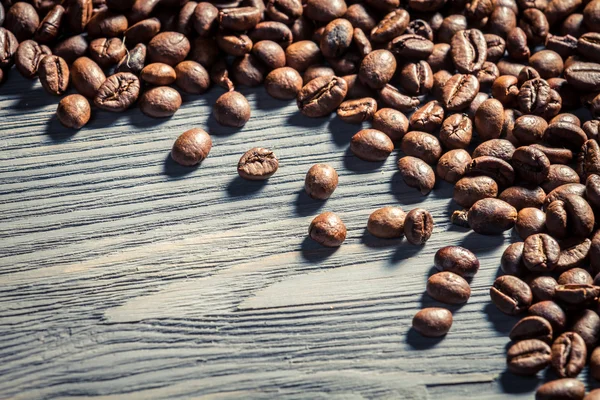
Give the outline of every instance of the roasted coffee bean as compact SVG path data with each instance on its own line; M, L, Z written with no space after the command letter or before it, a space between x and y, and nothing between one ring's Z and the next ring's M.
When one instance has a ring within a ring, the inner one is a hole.
M306 175L305 182L305 191L312 199L326 200L331 196L337 187L338 183L338 175L336 170L328 164L314 164L309 170Z
M393 141L397 141L402 139L408 130L409 122L405 115L400 111L389 108L384 108L377 111L374 116L372 122L373 128L383 132Z
M565 184L558 187L549 193L544 201L544 208L546 208L553 202L557 200L564 200L567 196L571 194L575 194L579 196L584 196L586 188L585 185L577 183L572 183L568 184Z
M492 62L497 62L503 56L505 52L505 48L506 44L503 38L497 35L485 33L484 37L486 41L486 60Z
M430 66L433 72L437 72L441 70L452 70L454 67L451 56L451 46L446 43L436 43L433 48L431 55L425 60Z
M182 103L182 99L178 91L166 86L158 86L143 92L140 98L139 106L141 111L146 115L155 118L163 118L172 116L180 108Z
M581 268L573 268L561 273L558 279L558 283L561 285L574 284L593 284L593 279L589 273L585 270Z
M578 61L566 67L564 71L564 76L569 84L571 84L574 88L585 91L596 91L600 90L600 64L596 63Z
M600 134L600 120L589 120L591 121L586 121L582 126L582 128L586 134L588 139L593 139L597 140Z
M35 9L31 4L24 2L16 2L7 11L3 27L12 32L19 42L32 38L40 23L39 17Z
M337 112L338 117L345 122L352 123L360 123L367 120L371 120L377 110L377 103L375 99L371 98L361 98L363 99L349 100L345 101L338 107Z
M591 174L600 174L600 147L595 139L590 139L585 142L581 148L577 160L577 172L582 180L586 180Z
M572 378L577 376L586 364L587 352L586 345L581 336L574 332L565 332L556 339L552 345L552 365L558 376L563 378L568 377Z
M541 78L546 79L554 78L559 76L562 74L564 67L563 61L559 54L550 50L542 50L532 55L529 59L529 64L538 71Z
M482 140L487 140L499 138L501 134L504 120L504 109L502 103L495 99L488 99L482 103L475 114L474 122L475 128Z
M526 82L521 86L518 97L518 104L521 111L525 113L530 113L547 118L551 118L559 113L561 106L561 100L559 95L554 90L550 88L548 84L545 80L538 78Z
M350 150L359 158L366 161L383 161L390 155L394 148L394 145L390 138L382 132L374 129L363 129L352 137L350 145Z
M476 77L468 74L467 75L457 74L449 79L445 84L442 93L442 104L450 111L459 111L468 107L470 103L475 97L479 91L479 83Z
M408 94L415 95L422 95L430 92L433 87L433 73L426 61L418 61L420 62L408 63L401 69L399 81L400 85Z
M171 156L174 161L183 166L192 166L197 164L204 160L208 155L212 146L212 141L210 135L205 131L199 128L193 128L180 135L175 142L171 151Z
M463 30L467 29L467 20L465 16L457 14L452 14L444 18L442 24L438 30L437 35L438 41L445 43L450 43L455 34Z
M419 311L414 317L412 321L412 325L413 329L422 335L428 337L438 337L446 335L452 326L452 314L449 310L442 308L432 307L430 308L425 308Z
M83 35L77 35L66 39L58 43L52 50L52 54L62 57L69 65L73 63L77 58L84 56L87 52L89 46L85 36Z
M539 73L535 68L528 66L523 68L522 68L517 77L518 81L518 85L519 87L523 85L528 80L540 78L540 74Z
M585 238L591 234L595 221L593 210L583 198L575 194L571 194L564 197L563 199L554 201L547 206L546 213L546 225L549 233L558 238L564 238L568 236Z
M517 210L509 204L501 200L493 198L484 198L474 203L468 212L468 222L470 227L477 233L488 235L497 235L513 227L517 218Z
M523 145L535 144L541 140L548 125L546 121L542 117L533 115L524 115L516 119L513 134Z
M310 117L321 117L329 114L341 104L347 92L347 84L343 79L336 77L329 77L325 76L314 79L302 88L298 94L297 99L297 105L303 115Z
M245 54L244 56L235 58L232 64L231 71L232 69L232 74L236 83L247 86L252 87L256 86L262 83L266 74L266 70L259 60L251 54Z
M477 72L476 76L480 84L480 88L490 88L495 80L499 77L500 73L496 65L490 62L485 61L481 69Z
M288 24L292 23L295 20L301 16L303 11L302 2L298 0L268 0L265 5L266 6L265 11L268 16L273 20Z
M188 39L183 34L176 32L162 32L153 37L148 46L148 55L150 62L161 62L173 66L175 66L186 58L190 50L191 45Z
M434 265L438 271L448 271L463 277L464 278L473 278L479 269L480 263L477 257L469 250L463 247L457 246L447 246L439 249L434 256Z
M341 56L348 51L353 39L354 29L351 23L347 19L339 18L328 23L326 26L320 41L320 47L322 54L326 57L331 57L336 58Z
M435 136L425 132L417 131L412 131L403 136L401 146L402 150L406 155L420 158L421 159L429 164L435 164L443 152L439 141Z
M568 284L557 286L555 292L555 299L571 305L576 305L576 306L588 304L600 295L600 287L588 284Z
M81 94L89 98L93 98L102 84L103 84L106 79L105 75L101 68L92 60L86 57L79 57L73 64L70 69L71 81L76 90Z
M240 158L237 169L240 176L241 177L248 180L265 180L271 177L277 170L279 166L279 162L274 153L270 150L256 147L249 150ZM331 219L328 217L324 219L320 222L326 222ZM345 228L342 224L344 237L345 239ZM337 218L334 213L330 213L333 217ZM311 234L312 239L318 240ZM320 228L316 227L317 233ZM339 230L337 234L342 233ZM323 216L328 212L320 215ZM316 218L312 223L315 223Z
M546 301L542 301L532 305L529 309L528 312L529 315L542 317L547 320L551 324L553 331L555 335L563 332L566 326L567 321L567 317L563 309L556 303L547 299Z
M452 76L452 74L445 70L440 70L433 75L433 82L432 91L434 98L440 101L443 99L443 90L445 85Z
M80 33L84 31L93 13L93 4L92 0L72 0L67 3L66 14L66 22L72 32L76 33Z
M523 146L516 149L512 158L511 163L518 177L523 180L531 184L538 185L542 183L547 177L549 173L550 162L543 152L531 146Z
M284 67L275 69L269 73L265 79L265 87L268 94L275 98L287 100L296 98L299 92L302 88L302 79L299 73L295 70L289 67Z
M6 68L12 66L14 60L14 56L19 46L19 42L13 33L6 29L0 27L0 68Z
M545 225L545 213L537 208L522 208L518 213L517 220L515 226L515 230L523 240L527 239L529 236L540 233L545 233L546 230Z
M89 102L82 95L74 94L65 97L60 101L56 112L59 121L67 128L79 129L86 125L90 118L91 110Z
M496 79L492 85L491 91L494 98L501 102L505 107L511 107L516 105L519 92L518 82L518 78L514 76L508 75L502 75Z
M173 67L163 63L153 63L144 67L141 72L140 77L145 82L150 84L159 86L170 85L175 81L176 77L176 73Z
M176 31L184 34L187 36L191 36L194 30L193 24L194 22L194 15L197 4L195 1L191 1L184 4L179 11L176 26ZM118 1L114 0L112 1Z
M600 348L596 347L593 351L591 355L589 366L589 372L592 377L597 380L600 380ZM597 390L590 392L590 394L594 392L599 392L598 388ZM592 397L594 398L589 400L592 400L597 399L596 397Z
M51 9L41 22L36 31L34 36L35 40L41 43L49 43L55 40L58 35L60 30L63 17L65 13L65 9L60 5L56 5Z
M14 57L16 67L20 74L26 78L34 78L37 74L39 65L43 57L51 53L45 49L33 40L25 40L18 47Z
M131 26L126 30L124 34L125 38L125 43L130 47L134 46L139 43L147 43L155 36L160 32L161 26L160 20L156 18L148 18L137 23ZM202 4L207 4L214 8L210 3L199 3Z
M414 34L405 34L395 38L391 41L389 46L392 53L397 57L401 59L406 59L425 60L432 54L434 47L434 43L426 38L422 36Z
M234 91L230 91L220 96L215 103L213 110L213 114L218 123L225 126L236 127L242 127L250 119L251 113L250 105L245 97L241 93Z
M542 385L537 389L535 397L536 400L554 400L558 399L573 400L582 400L585 395L585 386L582 382L572 378L565 378L548 382Z
M577 38L570 35L560 36L549 34L546 40L546 49L554 51L562 57L566 58L576 53L577 47Z
M544 133L543 140L551 146L568 148L572 150L580 150L587 139L585 132L579 127L577 125L566 122L555 122L550 124L549 124Z
M331 68L327 66L319 65L313 65L308 67L302 76L303 84L306 84L317 77L326 76L332 77L335 76L335 71Z
M402 112L411 112L415 110L421 102L417 97L413 97L402 93L392 85L388 84L379 91L379 100L385 105L391 108L398 110Z
M519 74L526 66L522 63L510 61L509 59L501 59L497 64L499 71L501 76L513 76L518 78Z
M373 212L369 217L367 225L367 229L373 236L386 239L393 238L398 238L404 236L404 228L406 213L399 207L395 207L388 206L379 209Z
M524 242L516 242L511 244L506 248L501 257L501 262L500 264L502 272L505 274L519 277L525 275L528 271L524 265L522 257ZM535 291L533 294L535 299Z
M573 245L568 247L563 247L560 252L559 259L555 268L554 272L559 273L572 269L580 265L587 259L591 246L591 242L588 238Z
M309 235L311 239L325 247L339 247L346 238L346 227L340 218L334 212L324 212L313 219L309 227ZM277 167L277 161L272 152L262 149L258 149L264 152L260 154L253 154L244 159L248 153L240 160L241 167L238 164L238 171L243 167L244 175L240 172L243 177L250 173L249 177L263 176L256 174L261 174L272 169L273 161L275 164L275 171Z
M490 156L494 157L499 158L507 162L511 161L515 148L513 144L509 141L505 139L492 139L483 142L478 146L474 149L472 155L474 158L484 156Z
M253 7L239 7L220 10L218 19L221 26L227 29L242 31L248 30L253 28L260 22L261 14L260 9Z
M488 22L488 29L490 33L498 35L505 38L511 30L515 28L517 24L515 12L509 8L504 6L496 7L490 16Z
M431 167L424 161L418 158L410 156L402 157L398 162L398 167L403 180L407 185L407 186L419 189L423 195L427 195L433 188L435 184L435 174Z
M433 41L434 37L434 33L432 28L429 23L421 19L417 19L411 21L408 26L406 32L408 34L413 34L421 36L428 40Z
M68 87L69 81L69 68L64 59L56 56L45 56L40 63L38 69L39 78L43 88L50 94L59 96L65 93Z
M344 18L350 21L353 26L361 29L366 32L370 32L377 24L377 19L372 9L365 5L360 3L356 3L348 6L346 13L344 14Z
M260 41L254 44L252 48L252 54L264 64L267 68L272 69L280 68L286 66L285 52L281 46L275 42L268 40L263 40L265 41Z
M533 7L525 10L523 12L520 16L519 23L520 28L526 33L528 41L532 44L536 45L545 43L546 38L549 34L550 26L546 17L543 12L539 9Z
M436 168L437 175L442 179L453 184L459 181L465 174L468 166L472 160L472 159L468 152L462 149L455 149L447 152L439 158Z
M594 174L590 174L586 180L586 187L585 196L589 204L596 209L600 208L600 175Z
M549 344L552 342L553 332L551 324L544 318L536 316L525 317L515 324L509 334L510 339L515 342L531 339L537 339Z
M253 30L248 33L253 42L257 42L263 40L271 40L277 42L282 48L286 49L292 42L295 37L289 27L281 22L271 21L265 21L257 24ZM298 37L298 41L305 41L308 39ZM313 42L314 47L318 48L318 46ZM303 19L301 18L297 22Z
M548 272L554 269L558 260L560 252L560 247L557 241L550 236L544 233L532 235L524 241L523 260L525 265L531 272Z
M485 198L495 198L498 194L498 185L493 179L487 176L477 176L473 177L463 177L455 184L453 198L456 203L465 208L469 208L478 201Z
M408 26L410 18L409 14L406 10L399 8L389 13L370 31L370 40L377 43L384 43L390 41L404 32Z
M347 9L346 4L344 0L335 0L327 2L323 2L319 0L308 0L305 5L304 14L309 18L315 21L324 22L328 22L336 18L343 16Z
M534 302L553 300L555 294L556 288L558 285L557 281L551 276L546 275L534 276L527 277L526 281L532 291Z
M591 310L582 310L576 315L571 322L570 330L580 335L586 344L588 352L595 348L600 337L600 318L597 313Z
M551 363L551 350L548 344L536 339L530 339L522 341L516 343L509 348L507 354L507 367L510 372L520 375L534 375L539 371L543 369Z
M136 0L128 14L128 18L132 23L136 23L144 19L148 18L159 4L161 0ZM175 18L175 14L172 14L173 18ZM166 14L161 15L165 16ZM165 25L164 23L161 24ZM162 27L165 28L165 26Z
M107 68L116 64L127 54L127 50L122 41L118 38L112 38L108 39L104 38L100 38L92 41L89 48L90 56L100 67Z
M428 211L422 208L416 208L407 213L404 223L404 234L409 243L415 245L422 245L429 240L432 234L434 225L433 217L431 215Z
M467 170L467 175L485 175L490 177L496 181L500 187L509 187L514 183L515 175L513 167L510 164L503 160L495 157L487 156L481 156L473 159Z
M125 72L120 72L108 77L105 81L99 88L94 98L94 104L101 109L114 112L123 112L133 104L137 99L140 93L140 83L138 77L132 74Z
M145 65L147 50L146 46L141 43L136 45L133 49L128 51L126 55L119 62L116 68L116 72L129 72L135 75L139 75L141 71Z
M353 37L353 43L359 54L359 55L363 57L370 53L373 49L370 41L364 31L359 28L354 28Z
M247 35L236 32L225 31L221 31L216 37L216 42L219 48L224 52L229 55L239 57L243 56L251 51L253 46L253 43Z
M128 28L128 21L125 15L116 13L108 9L104 9L94 14L87 24L86 29L90 37L106 37L110 38L122 36Z
M210 83L210 78L207 70L200 64L194 61L188 60L180 63L175 67L176 78L175 81L176 85L182 90L187 93L194 94L201 94L208 90Z
M350 74L354 74L358 73L361 65L362 57L356 50L352 49L342 57L338 58L328 58L327 61L337 74L342 76Z
M471 143L473 127L471 119L465 114L458 113L450 116L443 121L439 136L441 142L446 148L453 149L464 149Z
M458 31L453 37L451 43L451 51L452 59L458 71L465 74L475 74L483 67L483 63L486 61L487 49L487 44L482 32L476 29Z
M381 89L387 84L392 77L396 69L396 60L392 53L386 50L375 50L367 55L362 61L359 72L359 77L363 83L374 89Z
M434 299L443 303L450 304L462 304L467 302L470 296L471 292L468 282L461 276L449 271L444 271L435 274L430 277L427 282L426 289L427 293Z

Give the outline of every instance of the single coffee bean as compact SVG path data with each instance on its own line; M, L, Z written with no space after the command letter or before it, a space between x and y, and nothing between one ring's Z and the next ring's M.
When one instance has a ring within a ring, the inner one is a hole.
M359 158L366 161L383 161L390 155L394 148L394 145L390 138L382 132L374 129L365 129L360 131L352 137L350 145L350 150Z
M585 238L591 234L595 221L593 210L583 198L577 195L572 194L566 196L561 200L557 200L549 204L546 211L546 225L549 233L558 238L563 238L568 236Z
M490 33L498 35L505 38L511 30L515 28L517 23L516 18L515 12L508 7L503 6L499 7L496 7L490 16L488 22L488 28Z
M45 56L40 62L38 69L39 78L43 88L50 94L59 96L65 93L68 87L69 81L69 68L64 59L56 56Z
M345 12L344 17L351 22L353 26L361 29L366 32L370 32L376 25L378 20L374 14L373 10L369 8L363 4L357 3L348 6L346 13Z
M320 41L320 47L322 54L326 57L338 58L348 51L349 48L352 43L354 33L354 29L351 23L347 19L339 18L328 23L326 26Z
M573 269L582 264L587 259L591 246L591 242L588 238L582 241L579 239L574 239L578 241L571 245L564 245L560 252L559 259L555 268L554 273L561 273Z
M495 99L488 99L483 102L475 114L474 122L475 128L482 140L487 140L499 138L501 134L504 120L504 108L501 102Z
M424 161L416 157L408 156L401 158L398 162L398 167L403 180L407 186L419 189L423 195L427 195L433 188L435 184L435 174L432 168Z
M257 24L248 34L253 42L257 42L263 40L271 40L277 42L282 48L287 49L291 44L294 38L298 38L298 42L305 41L309 38L293 35L291 28L281 22L273 21L264 21ZM302 17L295 22L299 22L303 20ZM318 46L313 42L313 44L318 50Z
M600 90L600 64L589 62L584 62L578 61L566 67L564 71L564 76L568 83L577 89L587 91L595 91Z
M448 271L463 277L464 278L472 278L479 270L480 263L477 257L469 250L463 247L457 246L447 246L439 249L434 256L434 265L438 271Z
M552 342L553 332L551 324L544 318L536 316L527 316L516 323L509 334L510 339L515 342L531 339L537 339L549 344Z
M325 247L339 247L346 238L346 227L340 218L334 212L324 212L313 219L309 227L309 234L310 238ZM252 156L252 164L261 164L260 160L256 160L256 156ZM261 171L263 166L258 166ZM268 152L272 155L272 152Z
M286 66L285 52L281 46L277 43L273 41L267 40L256 42L252 48L252 54L264 64L267 68L272 69L280 68Z
M435 164L441 155L442 153L442 148L437 138L429 133L417 131L413 131L408 133L403 137L401 146L402 150L406 155L420 158L421 159L429 164Z
M76 90L81 94L89 98L93 98L102 84L106 81L106 77L99 65L89 58L85 57L79 57L73 64L70 69L71 81Z
M7 10L4 25L7 30L11 31L19 42L32 38L40 23L39 17L35 9L31 4L24 2L16 2Z
M405 33L409 34L413 34L421 36L428 40L433 41L434 35L433 29L428 22L421 19L417 19L410 22Z
M568 148L572 150L580 150L587 139L587 136L583 130L579 127L577 125L566 122L555 122L548 125L544 132L543 140L551 146Z
M572 318L570 329L571 331L575 332L581 336L586 344L588 352L592 351L596 346L600 337L600 318L597 313L592 310L582 310Z
M486 41L486 60L492 62L497 62L504 55L505 51L505 42L503 38L497 35L486 33L484 37Z
M265 180L272 176L277 170L279 166L278 159L272 151L264 148L252 148L245 153L240 159L238 163L238 174L243 178L249 180ZM344 229L344 237L345 235L345 227Z
M518 85L519 87L523 85L528 80L540 78L540 74L539 73L535 68L529 66L525 66L527 67L522 68L518 75Z
M589 303L600 295L600 287L589 284L568 284L564 285L560 285L556 287L555 298L570 305L583 305Z
M600 132L600 120L589 120L591 121L586 121L582 126L582 128L586 134L588 139L593 139L597 140L599 136Z
M467 20L465 16L457 14L453 14L444 18L442 23L437 33L437 37L438 41L445 43L450 43L455 34L467 28Z
M600 380L600 347L596 347L592 352L589 364L589 372L592 377L597 380ZM591 392L590 393L590 394L594 392L599 392L599 390L595 390ZM596 397L593 397L595 398L589 400L597 399L596 398Z
M242 127L250 119L251 113L250 105L245 97L241 93L234 91L226 92L218 98L213 109L213 114L218 123L224 126L237 127Z
M439 102L434 100L429 102L414 112L409 121L411 129L432 133L438 129L442 124L444 117L444 112L443 108Z
M577 49L577 38L570 35L560 36L549 34L546 39L546 49L554 51L562 57L566 58L575 54Z
M311 81L300 90L297 97L297 105L303 115L310 117L322 117L329 114L341 104L347 92L347 83L341 78L335 77L328 77L324 76L315 79Z
M449 79L444 86L442 93L442 102L448 111L459 111L465 109L475 97L479 91L479 83L474 75L466 75L456 74Z
M31 79L37 75L39 65L43 57L50 54L50 52L43 50L45 49L36 42L32 40L26 40L19 45L14 56L16 68L23 77Z
M91 110L89 102L82 96L77 94L73 94L63 98L59 103L56 113L59 120L66 128L80 129L90 120Z
M265 79L265 88L268 94L275 98L285 100L294 99L302 88L302 78L297 71L289 67L284 67L275 69L269 73Z
M401 140L408 130L409 122L405 115L400 111L389 108L384 108L377 111L374 115L372 123L374 129L384 132L391 140L396 141Z
M593 279L589 273L585 269L579 268L573 268L566 271L561 274L558 279L558 283L561 285L574 284L593 284Z
M551 89L546 80L539 78L527 81L521 86L518 97L518 103L520 110L524 113L529 113L547 118L550 118L558 114L561 108L561 99L557 92Z
M467 302L471 294L471 290L467 281L461 276L449 271L443 271L433 275L428 279L426 289L427 293L434 299L443 303L450 304L462 304Z
M266 74L266 68L261 64L259 60L251 54L246 54L241 57L235 58L232 64L232 74L237 84L253 87L262 83Z
M516 242L509 245L505 250L501 258L501 269L504 274L515 276L519 277L525 275L527 271L528 271L524 265L522 257L523 249L524 245L523 242ZM535 299L535 291L533 294Z
M174 161L183 166L192 166L197 164L204 160L208 155L212 146L212 141L210 135L205 131L199 128L193 128L181 134L175 142L171 151L171 156Z
M318 65L322 59L322 55L318 46L312 41L305 40L303 41L299 41L292 44L286 48L285 55L287 66L291 67L299 72L304 72L309 67L313 65Z
M487 44L484 36L482 32L476 29L458 31L451 40L451 51L452 59L458 71L465 74L475 74L483 67L483 63L486 61L487 49Z
M508 349L507 356L507 367L510 372L520 375L534 375L541 370L547 367L551 361L551 350L548 344L536 339L530 339L517 342Z
M511 107L516 105L519 92L518 81L517 77L509 75L502 75L496 79L492 85L491 91L494 98L501 102L505 107Z
M544 190L549 193L556 188L562 185L569 183L579 183L580 181L579 175L571 168L565 165L557 164L552 164L549 169L549 172L547 177L541 185Z
M462 178L455 184L453 198L456 203L465 208L469 208L478 201L485 198L495 198L498 194L498 186L494 179L487 176L476 176L472 177L466 176Z
M541 141L548 124L542 117L533 115L524 115L516 119L513 131L513 135L524 145L532 144Z
M485 156L490 156L494 157L499 158L507 162L511 161L515 148L513 144L509 141L505 139L491 139L483 142L473 150L472 156L475 158Z
M408 94L415 95L421 95L429 93L433 87L433 73L429 65L426 61L421 60L417 62L406 63L400 72L400 77L399 81L400 85Z
M220 31L216 38L216 42L219 48L224 52L229 55L239 57L243 56L251 51L253 47L253 44L251 40L247 35L236 32L224 31Z
M531 146L523 146L516 149L512 158L511 163L518 177L522 180L531 184L538 185L542 183L547 177L549 173L550 162L543 152Z
M85 55L87 51L89 46L85 36L83 35L77 35L68 38L59 42L52 50L52 54L62 57L69 65L73 63L76 59Z
M314 164L309 170L306 175L305 182L305 191L312 199L326 200L332 195L338 184L338 175L335 169L327 164Z
M282 22L288 24L292 23L303 14L303 9L301 1L297 0L268 0L265 5L266 6L265 11L266 13L272 20Z
M388 239L389 238L398 238L403 236L406 213L399 207L384 207L373 212L369 217L367 225L367 230L375 237Z
M120 60L116 68L116 72L128 72L138 76L145 65L146 57L147 50L144 44L141 43L136 45L133 49L129 50L127 54Z
M187 57L191 46L189 40L183 34L176 32L162 32L153 37L148 46L148 56L151 62L161 62L173 66L177 65Z
M389 46L392 53L398 58L403 59L425 60L432 54L434 47L434 43L426 38L416 34L405 34L395 38L391 41Z
M526 281L532 291L534 303L535 302L552 300L555 295L556 288L558 285L557 281L551 276L546 275L534 276L527 277Z
M536 400L554 400L558 399L573 400L582 400L585 395L585 387L582 381L571 378L565 378L548 382L542 385L537 389L535 397Z
M564 67L563 61L559 54L550 50L542 50L532 55L529 59L529 64L538 71L541 78L548 79L558 77L562 74Z
M518 213L517 220L515 226L515 230L523 240L527 239L529 236L540 233L546 233L545 220L545 213L539 209L530 207L521 209Z
M600 175L594 174L590 174L586 180L586 187L585 196L589 204L594 208L600 208Z
M36 31L34 36L36 40L40 43L46 44L51 42L55 40L58 36L61 25L62 20L65 13L65 8L57 4L48 13L41 22Z
M513 168L510 164L503 160L495 157L487 156L481 156L473 159L467 170L467 175L485 175L490 177L496 181L500 187L509 187L514 183L515 177L515 173Z
M558 187L549 193L544 201L544 208L546 208L553 202L557 200L564 200L568 195L575 194L579 196L584 196L586 188L585 185L577 183L571 183L569 184L565 184Z
M453 149L464 149L471 143L473 128L471 119L465 114L456 113L450 116L445 119L442 124L439 135L440 141L446 148Z
M140 98L140 110L146 115L155 118L163 118L172 116L181 107L182 99L178 91L166 86L160 86L149 89L141 94Z
M451 46L446 43L438 43L434 44L432 54L425 60L430 66L433 72L437 72L441 70L451 70L454 68L453 63L451 56Z
M409 13L405 10L400 8L389 13L370 31L370 40L377 43L384 43L390 41L404 32L408 26L410 18Z
M108 9L104 9L93 14L86 27L89 37L106 37L110 38L115 37L122 36L128 28L128 20L125 15L116 13Z
M583 144L577 158L577 171L582 180L586 180L591 174L600 174L600 147L595 139L590 139Z
M93 0L72 0L67 3L66 14L66 22L71 31L75 33L80 33L84 31L93 13Z
M517 218L517 210L509 204L501 200L493 198L485 198L474 203L468 212L468 221L469 225L475 232L486 235L494 235L501 234L502 232L512 228Z
M153 63L144 67L141 72L140 77L145 82L150 84L159 86L170 85L175 81L176 77L176 73L173 67L163 63Z
M375 99L371 98L361 98L363 99L349 100L345 101L338 107L337 112L338 116L345 122L352 123L360 123L364 121L372 119L377 109L377 103Z
M99 88L94 98L94 103L97 107L107 111L118 112L122 112L129 108L137 99L140 93L140 83L138 77L132 74L125 72L120 72L108 77L105 81Z
M495 81L500 75L499 71L496 65L490 62L486 61L483 65L481 69L475 74L480 84L480 88L486 88L486 89L490 88Z
M390 81L396 69L396 60L393 54L387 50L375 50L368 54L362 61L358 75L363 83L374 89L381 89Z
M347 9L345 1L341 0L336 0L328 2L324 2L317 0L307 0L303 14L312 20L322 22L328 22L336 18L338 18L344 15Z
M434 98L438 100L438 101L442 101L443 97L443 91L444 87L453 75L446 70L440 70L433 75L433 82L432 91Z
M455 149L449 151L441 156L438 161L436 168L437 175L442 179L453 184L459 181L465 174L468 166L472 160L468 152L462 149Z
M449 310L442 308L432 307L430 308L425 308L419 311L414 317L412 321L412 325L413 329L422 335L428 337L438 337L446 335L452 326L452 314Z
M155 36L160 32L161 26L160 20L157 18L149 18L134 24L127 29L124 34L127 46L134 46L139 43L147 43ZM209 4L211 3L200 3L203 4L208 4L212 7L215 7Z
M523 258L525 266L532 272L546 272L551 271L555 268L560 252L560 247L557 241L549 235L542 233L539 234L531 235L524 241Z
M227 29L242 31L252 29L257 25L261 18L259 9L255 7L240 7L236 8L220 9L218 19L221 26Z
M432 234L434 225L433 217L431 215L428 211L422 208L415 208L406 215L404 223L404 235L409 242L414 245L422 245L429 240Z
M98 65L104 68L110 67L118 63L127 54L127 50L122 41L118 38L112 38L108 39L104 38L99 38L92 41L89 48L90 56Z
M545 300L532 305L529 309L528 312L529 315L542 317L547 320L551 324L553 331L554 335L558 334L564 331L567 321L567 317L563 309L556 303L550 300Z
M175 83L180 89L187 93L194 94L201 94L208 90L210 83L210 78L208 72L201 64L190 60L179 63L175 68L176 78Z
M586 364L587 352L586 345L581 336L574 332L565 332L558 337L551 346L552 356L552 365L559 377L563 378L568 377L572 378L577 376Z

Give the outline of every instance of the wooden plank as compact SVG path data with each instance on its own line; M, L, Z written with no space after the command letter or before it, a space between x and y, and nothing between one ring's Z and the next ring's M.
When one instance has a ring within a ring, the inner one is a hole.
M427 198L403 184L396 170L397 153L383 163L367 163L354 158L347 149L350 138L360 127L342 123L334 117L312 120L299 116L294 102L284 103L269 98L262 88L245 90L253 107L253 117L242 130L220 128L210 115L210 106L222 91L214 89L204 96L186 96L184 107L170 120L151 120L135 109L119 115L96 111L89 126L75 134L61 127L53 115L58 99L48 97L39 85L14 75L0 90L0 307L0 398L159 398L200 397L210 399L248 398L333 399L389 398L416 399L457 398L499 399L530 395L539 380L518 378L503 372L506 335L514 320L489 306L488 289L497 274L499 256L512 234L494 238L476 235L450 225L452 185L440 184ZM455 324L445 339L423 339L409 330L411 318L419 308L436 303L422 294L436 249L447 244L463 244L481 257L482 269L472 282L473 296L467 305L455 308ZM432 211L436 224L434 235L425 247L415 247L402 240L379 241L365 233L366 219L374 209L396 203L408 210L419 205ZM181 132L197 125L212 133L215 147L200 168L188 169L175 165L168 157L170 146ZM281 160L280 170L267 183L247 182L238 178L235 167L241 154L255 145L272 148ZM310 219L325 209L337 212L348 226L348 238L340 250L323 249L305 237ZM311 201L303 192L304 174L316 162L329 162L340 174L340 186L328 202Z

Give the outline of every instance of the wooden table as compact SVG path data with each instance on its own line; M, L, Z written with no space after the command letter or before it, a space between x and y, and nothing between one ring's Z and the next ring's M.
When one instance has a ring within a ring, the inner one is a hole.
M45 94L39 84L22 79L15 71L0 89L0 289L0 398L31 399L98 397L103 399L200 397L210 399L249 398L321 399L448 399L452 398L503 399L521 396L529 398L543 378L520 378L504 372L507 335L515 320L500 313L489 303L488 288L498 274L499 257L512 236L484 237L450 225L452 186L441 182L427 198L404 184L396 169L396 152L385 163L366 163L348 153L349 140L360 128L335 118L309 119L299 115L295 104L272 100L262 88L242 90L250 99L254 115L243 129L222 128L210 115L211 106L223 90L217 88L202 96L184 96L184 107L171 119L154 121L135 109L119 115L95 110L91 123L79 132L64 129L54 116L58 99ZM483 267L472 282L472 297L466 306L456 307L452 331L443 339L425 339L410 330L411 319L419 308L437 304L423 293L436 249L449 244L462 245L476 252ZM402 240L378 240L366 233L366 222L371 211L386 205L400 205L407 211L419 205L431 211L436 223L434 234L425 247L415 247ZM214 142L209 158L198 168L182 168L170 160L169 151L178 134L195 126L209 130ZM237 177L236 164L242 154L254 145L273 149L281 161L279 171L267 182L248 182ZM349 228L346 242L337 250L323 248L306 238L310 219L326 209L338 213ZM331 164L340 174L340 185L328 202L312 201L303 191L304 175L311 165L322 161Z

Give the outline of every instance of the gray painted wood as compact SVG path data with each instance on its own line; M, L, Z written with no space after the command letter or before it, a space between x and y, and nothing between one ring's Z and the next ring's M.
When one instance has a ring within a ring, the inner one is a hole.
M29 399L98 397L103 399L136 398L144 399L198 397L208 398L360 399L364 398L407 399L530 397L542 378L522 379L503 372L507 333L514 321L489 305L488 289L497 274L500 254L511 237L483 237L449 225L451 185L439 184L427 198L403 184L396 170L397 153L383 163L365 163L347 151L350 138L359 128L332 118L310 120L299 115L294 103L274 101L262 89L244 90L253 105L253 119L241 130L222 128L210 116L210 106L221 92L218 88L203 96L186 96L184 107L170 120L151 120L136 109L119 115L96 111L89 126L77 133L64 129L53 116L58 99L47 96L37 83L26 81L14 73L0 91L0 398ZM447 244L461 244L473 250L481 259L482 269L472 282L473 296L464 307L455 307L455 322L449 335L442 339L424 339L409 330L412 317L419 308L436 304L423 293L436 249ZM379 241L365 233L366 219L375 208L399 204L407 210L420 205L432 211L436 224L434 235L424 247L415 247L402 240ZM191 127L203 127L213 135L214 147L199 169L178 167L168 157L174 138ZM240 155L253 146L271 147L280 158L281 168L267 183L240 180L235 168ZM337 212L348 226L348 239L338 250L324 249L305 238L310 219L325 209ZM340 172L340 186L328 202L311 201L303 192L304 175L312 163L328 162Z

